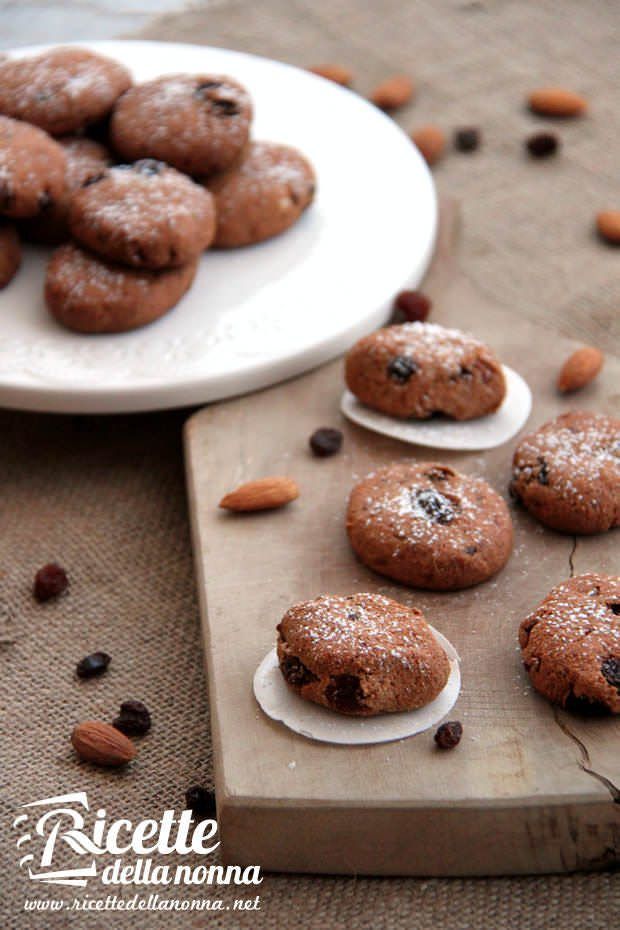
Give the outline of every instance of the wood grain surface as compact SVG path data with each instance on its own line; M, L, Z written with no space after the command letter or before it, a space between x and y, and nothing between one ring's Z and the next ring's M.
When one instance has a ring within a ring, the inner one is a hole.
M515 440L488 453L437 453L375 435L342 420L338 407L343 386L341 360L310 374L256 394L212 406L194 415L186 425L186 462L211 705L218 805L224 856L227 862L256 863L271 870L377 874L468 875L562 871L607 867L620 861L620 719L580 719L554 708L533 692L521 665L517 643L518 623L556 583L583 570L617 571L617 533L577 539L544 529L523 511L514 508L515 548L509 564L497 578L468 591L445 594L415 591L390 583L358 564L349 547L343 527L347 495L355 480L375 467L397 460L440 460L468 473L481 475L506 495ZM397 743L363 747L332 746L309 741L264 716L251 693L254 670L275 641L275 626L290 603L324 593L344 593L375 590L416 606L454 643L462 658L463 688L450 718L462 720L465 734L457 751L437 752L430 731ZM553 388L558 367L576 344L551 329L520 317L518 308L489 301L472 286L456 260L457 210L444 202L437 252L423 288L434 300L433 321L470 330L494 346L503 361L525 375L534 393L534 406L527 430L572 407L612 412L618 404L618 360L610 357L599 380L574 397L560 397ZM301 486L301 498L283 510L253 515L229 515L216 508L223 494L241 482L269 474L290 474ZM309 455L307 437L320 425L340 426L346 434L342 454L322 461Z

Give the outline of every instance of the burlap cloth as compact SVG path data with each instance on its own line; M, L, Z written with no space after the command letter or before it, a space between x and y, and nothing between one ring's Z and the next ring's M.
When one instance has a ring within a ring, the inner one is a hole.
M139 820L182 805L184 789L193 782L211 783L209 720L184 488L180 431L187 412L104 419L0 413L0 597L0 637L15 641L0 647L2 728L1 791L3 830L0 895L10 929L34 926L143 927L156 926L384 928L565 928L591 930L619 925L620 889L612 874L477 880L370 879L268 875L260 887L262 911L245 915L97 914L25 914L21 908L33 889L19 869L10 824L20 803L81 788L112 817ZM562 330L610 348L612 323L618 316L619 254L594 242L590 226L595 210L619 203L620 138L618 133L620 9L616 3L578 0L537 3L385 0L363 4L348 0L261 0L216 0L155 22L146 37L209 43L248 50L303 65L331 59L354 67L362 91L395 69L415 74L419 98L400 119L406 128L431 119L447 126L478 124L485 134L484 150L473 156L452 154L435 172L439 188L463 199L466 269L487 292L512 301L516 312L553 318ZM151 735L143 740L139 760L125 773L109 773L76 763L67 737L75 721L90 717L112 718L120 701L131 697L146 701L156 720ZM573 85L590 97L593 113L587 122L560 126L566 153L553 164L528 164L521 154L521 138L536 124L520 107L525 89L546 81ZM33 603L30 591L34 569L52 557L68 567L71 577L70 596L41 607ZM78 682L72 674L75 661L97 648L114 656L108 674L98 681ZM239 890L223 888L221 896L229 902ZM381 183L381 164L369 183ZM36 889L40 897L61 892ZM184 890L184 899L201 892Z

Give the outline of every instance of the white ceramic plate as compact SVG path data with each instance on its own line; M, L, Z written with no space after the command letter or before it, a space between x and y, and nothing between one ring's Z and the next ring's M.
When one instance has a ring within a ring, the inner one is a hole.
M341 409L345 416L355 423L368 429L414 445L443 449L466 451L485 450L502 445L518 433L528 419L532 405L532 393L526 381L514 370L504 365L503 369L506 382L506 394L503 402L495 413L469 421L459 421L442 418L426 420L401 420L371 409L362 404L349 390L344 391L341 401Z
M386 319L391 298L402 287L419 283L432 252L436 225L436 199L430 173L416 148L393 121L354 92L289 65L224 49L167 43L113 41L82 44L123 61L139 81L178 71L229 73L248 86L255 104L254 137L296 145L311 158L317 172L318 191L315 203L292 230L269 242L236 251L204 254L194 286L172 312L146 328L122 335L85 336L65 331L48 316L42 299L46 251L28 249L22 269L0 297L0 405L54 412L115 412L164 408L211 401L254 390L307 370L342 352L356 339ZM19 50L16 55L38 52L40 47Z
M432 632L448 656L450 664L450 675L444 688L432 702L415 711L380 715L376 717L361 718L342 715L303 699L288 688L280 672L276 648L272 649L261 662L255 674L253 684L255 697L262 709L268 716L307 738L319 741L345 745L382 743L405 738L427 730L441 721L449 712L458 698L461 682L458 654L448 639L431 626Z

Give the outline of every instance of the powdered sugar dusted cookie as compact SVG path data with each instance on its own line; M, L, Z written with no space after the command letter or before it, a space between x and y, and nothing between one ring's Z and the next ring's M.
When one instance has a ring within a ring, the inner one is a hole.
M72 234L79 242L107 259L136 267L159 268L179 266L193 259L209 246L215 233L215 211L213 197L207 190L173 168L153 159L144 159L133 164L113 167L88 182L73 197L70 208L69 223Z
M511 492L541 522L561 532L581 534L593 534L606 531L620 524L620 420L607 415L581 411L573 411L557 417L523 439L514 453Z
M229 248L256 243L281 233L294 224L313 199L315 188L315 176L311 164L293 147L264 142L254 142L249 145L241 163L224 174L213 176L208 182L208 186L215 196L217 208L217 230L214 245Z
M358 483L351 492L346 519L346 527L352 547L362 562L373 570L410 586L434 590L458 590L483 582L494 575L506 564L512 548L513 530L507 504L483 479L463 475L444 465L429 462L412 464L398 463L377 470Z
M172 74L135 86L122 97L114 111L111 122L111 135L114 146L129 161L147 157L160 159L191 175L202 176L227 169L240 154L248 139L252 110L250 98L244 87L227 76Z
M31 217L54 205L63 194L66 157L62 148L44 132L36 127L8 117L0 116L0 213L14 218Z
M548 699L570 710L586 712L620 713L620 577L588 573L568 580L554 587L534 612L521 623L519 637L524 665L535 688Z
M53 135L62 135L75 132L102 118L110 111L118 97L131 85L131 77L127 69L118 62L85 49L72 47L57 47L33 57L12 59L0 64L0 112L36 125Z
M69 136L57 140L65 152L66 162L64 191L59 199L35 217L22 221L19 229L27 240L55 245L69 239L68 217L69 206L74 193L86 183L104 172L111 161L110 153L103 145L87 137Z
M459 420L469 420L495 411L503 401L506 389L501 365L491 350L473 336L434 324L416 322L386 327L359 340L347 354L345 362L345 377L348 388L361 402L372 408L395 417L421 419L442 415Z
M151 322L161 316L178 302L192 283L197 267L196 260L178 268L155 271L128 268L107 263L71 244L66 244L54 251L48 266L45 284L45 298L51 314L60 323L70 329L85 333L110 333L131 330Z
M289 609L278 626L277 649L281 672L288 686L303 698L347 715L370 716L383 713L413 710L429 703L443 690L451 671L448 657L433 635L421 612L380 595L356 594L347 597L323 596L295 605Z

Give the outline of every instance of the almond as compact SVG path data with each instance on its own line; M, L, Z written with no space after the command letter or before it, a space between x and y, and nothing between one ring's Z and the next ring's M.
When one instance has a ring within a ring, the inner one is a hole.
M443 153L445 146L445 136L443 132L439 127L432 125L425 125L413 131L411 135L412 140L418 148L428 164L432 165L436 163Z
M219 504L221 508L239 512L264 510L277 508L287 504L299 496L299 489L296 483L290 478L283 476L274 476L259 479L243 484L223 497Z
M620 244L620 210L610 210L598 213L596 220L597 229L601 237L613 244Z
M371 95L372 102L381 109L390 110L403 106L410 101L413 96L414 88L412 80L406 75L401 74L392 76L377 85Z
M587 101L578 94L561 87L548 87L535 90L528 97L529 106L532 111L540 115L563 117L573 117L583 114L587 108Z
M353 80L353 73L345 67L338 64L329 63L325 63L309 67L309 71L342 86L350 86Z
M85 721L75 727L71 736L71 741L75 750L82 759L104 766L121 766L132 760L136 755L136 747L124 734L109 724L99 721Z
M559 374L557 384L558 390L563 393L571 392L580 389L592 381L601 370L604 360L603 354L596 347L586 346L575 351L564 363Z

